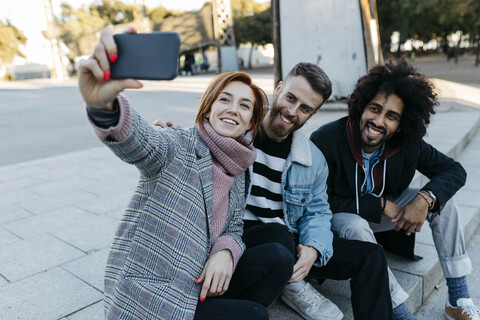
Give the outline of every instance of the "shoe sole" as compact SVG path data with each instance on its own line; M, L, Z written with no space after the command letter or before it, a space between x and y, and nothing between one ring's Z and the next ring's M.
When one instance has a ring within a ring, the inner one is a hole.
M444 312L445 319L450 320L455 320L455 319L451 317L445 313Z
M281 299L282 301L295 311L305 319L308 320L317 320L316 318L312 318L303 313L303 311L298 308L297 307L289 298L283 295L282 294ZM339 318L325 318L323 319L334 320L343 320L344 318L343 313L342 316Z

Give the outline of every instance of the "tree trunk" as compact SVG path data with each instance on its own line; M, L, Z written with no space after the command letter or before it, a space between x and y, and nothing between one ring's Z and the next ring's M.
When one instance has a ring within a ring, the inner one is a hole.
M248 69L252 69L252 59L253 51L256 46L256 45L252 43L249 54L248 65Z
M477 37L477 47L476 52L475 67L479 67L478 66L480 62L480 34L478 34Z

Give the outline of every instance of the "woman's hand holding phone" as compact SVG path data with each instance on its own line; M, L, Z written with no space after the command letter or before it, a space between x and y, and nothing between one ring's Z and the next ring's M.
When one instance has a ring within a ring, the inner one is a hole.
M144 87L139 81L132 79L110 80L111 76L110 69L110 61L114 64L118 54L117 47L112 34L107 30L102 30L99 42L95 48L93 54L87 59L82 59L79 63L79 88L84 101L90 106L99 109L108 110L112 110L114 102L120 92L126 89L138 89ZM135 29L131 28L127 32L134 33Z

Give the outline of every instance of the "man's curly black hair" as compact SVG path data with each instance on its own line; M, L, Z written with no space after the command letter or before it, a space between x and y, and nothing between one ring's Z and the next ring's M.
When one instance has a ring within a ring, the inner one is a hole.
M353 120L359 121L367 104L375 97L377 93L383 93L387 96L393 93L403 100L404 108L399 128L402 130L396 134L401 134L405 144L417 141L425 135L427 127L430 122L430 116L435 113L434 107L438 104L437 95L434 91L434 86L432 82L423 75L417 72L415 68L407 63L403 58L394 63L391 59L386 65L378 65L370 69L367 75L361 77L357 82L354 90L347 100L349 115Z

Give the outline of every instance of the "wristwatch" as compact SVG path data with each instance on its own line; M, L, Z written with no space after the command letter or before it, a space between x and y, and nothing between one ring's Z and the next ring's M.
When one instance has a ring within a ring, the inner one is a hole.
M434 206L437 201L437 198L431 190L425 189L424 191L428 193L428 194L433 200L432 208Z

